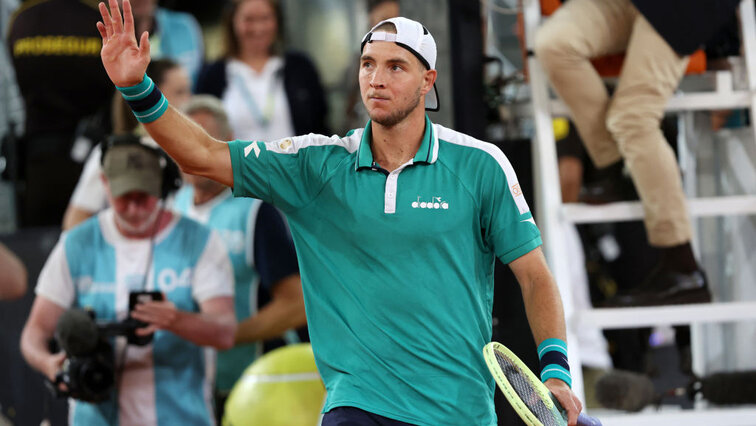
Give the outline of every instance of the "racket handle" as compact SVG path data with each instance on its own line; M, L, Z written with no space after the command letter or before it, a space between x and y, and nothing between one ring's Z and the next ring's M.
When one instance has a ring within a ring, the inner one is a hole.
M578 418L577 421L577 425L580 426L602 426L602 425L601 421L597 418L590 416L587 415L583 413L580 413Z

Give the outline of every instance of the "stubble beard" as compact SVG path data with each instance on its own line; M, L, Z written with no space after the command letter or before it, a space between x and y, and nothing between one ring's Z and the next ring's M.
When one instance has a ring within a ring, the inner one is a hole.
M401 122L418 106L421 99L420 89L418 88L416 92L414 101L406 108L401 110L397 110L385 117L374 117L373 114L369 114L371 120L380 125L385 127L390 128L396 125Z

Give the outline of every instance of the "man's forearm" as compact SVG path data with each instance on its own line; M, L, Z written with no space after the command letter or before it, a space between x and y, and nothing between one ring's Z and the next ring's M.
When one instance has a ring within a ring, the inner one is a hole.
M149 123L144 123L144 127L150 135L176 162L183 171L191 174L205 176L218 181L228 186L233 186L233 177L229 153L227 144L210 137L202 128L171 106L159 119ZM227 161L227 167L219 169L217 162L210 160L217 159L221 161Z
M224 350L233 347L236 328L236 323L233 312L220 314L179 312L174 324L169 330L175 334L191 342L201 346L209 346Z
M235 340L237 344L254 342L268 339L280 336L287 330L300 327L306 325L306 317L303 303L290 303L286 301L278 300L274 300L264 307L255 315L239 323Z
M546 273L533 276L530 283L522 285L523 300L531 330L537 344L548 338L556 338L566 341L566 331L564 313L558 289L551 274Z
M33 368L48 377L50 373L48 370L49 360L52 355L48 349L47 340L42 331L36 329L32 327L25 327L22 333L20 345L21 353L28 364Z

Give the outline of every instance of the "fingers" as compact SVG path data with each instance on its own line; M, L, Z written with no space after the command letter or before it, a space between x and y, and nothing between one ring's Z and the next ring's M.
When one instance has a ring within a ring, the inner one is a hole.
M123 32L123 20L120 12L120 8L116 0L109 0L110 9L111 13L111 20L113 24L115 34L119 34Z
M97 22L96 26L102 38L102 44L104 45L107 43L108 39L106 28L102 22Z
M146 30L145 32L143 32L140 38L139 48L140 52L140 56L144 58L149 58L150 52L149 34Z
M139 336L145 336L150 335L154 333L158 330L158 327L154 325L150 325L148 326L143 328L139 328L135 330L135 334Z
M567 411L568 423L569 426L575 426L577 423L577 421L580 410L575 401L576 399L570 391L570 393L559 399L563 406Z
M137 305L130 315L139 320L156 326L161 329L165 329L170 328L177 316L175 307L170 301L165 301L161 302L148 302Z
M129 0L123 0L123 5L124 31L124 32L128 34L134 34L135 31L134 26L134 20L130 2Z
M582 403L578 397L573 392L571 395L574 403L579 414L583 410Z
M102 23L106 31L107 38L111 38L113 34L112 21L109 11L103 2L100 2L98 6L103 20Z

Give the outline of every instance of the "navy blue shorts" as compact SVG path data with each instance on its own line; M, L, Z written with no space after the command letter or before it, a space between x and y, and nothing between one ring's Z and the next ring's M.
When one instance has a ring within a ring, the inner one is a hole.
M375 414L353 407L336 407L323 415L321 426L412 426L411 424L392 419Z

